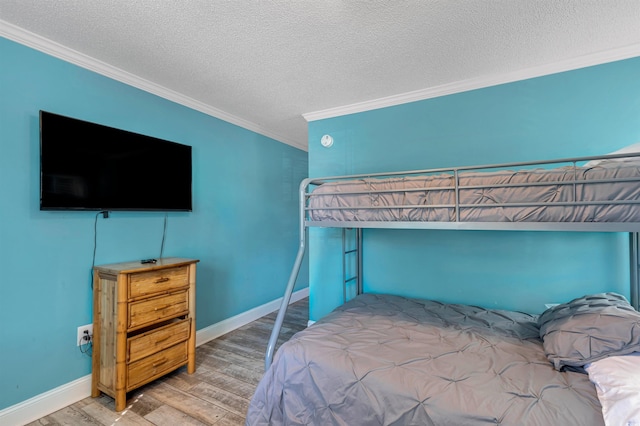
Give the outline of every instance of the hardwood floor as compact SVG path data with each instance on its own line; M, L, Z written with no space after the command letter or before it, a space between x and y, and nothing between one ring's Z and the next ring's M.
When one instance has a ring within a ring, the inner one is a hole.
M245 415L251 397L264 371L264 355L276 313L273 313L198 347L196 351L196 373L188 375L184 366L167 376L130 393L127 399L127 408L119 413L114 411L114 399L104 395L94 399L89 397L29 424L28 426L45 425L53 426L62 425L80 426L85 425L155 425L160 426L207 425L226 426L244 425ZM297 332L305 328L308 321L308 299L306 298L289 306L277 347Z

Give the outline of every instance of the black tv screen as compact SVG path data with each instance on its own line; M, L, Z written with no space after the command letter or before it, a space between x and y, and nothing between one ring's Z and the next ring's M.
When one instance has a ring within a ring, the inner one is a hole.
M76 119L40 110L40 210L144 211L192 211L192 150L190 146Z

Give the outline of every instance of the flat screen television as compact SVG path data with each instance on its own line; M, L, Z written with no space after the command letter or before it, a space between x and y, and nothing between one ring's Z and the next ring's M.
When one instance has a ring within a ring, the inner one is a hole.
M192 150L191 146L139 134L40 110L40 210L142 211L192 211Z

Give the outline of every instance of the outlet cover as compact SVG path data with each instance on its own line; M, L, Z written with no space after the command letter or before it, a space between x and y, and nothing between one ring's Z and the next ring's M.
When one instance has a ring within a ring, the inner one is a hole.
M87 330L92 339L93 331L93 324L88 324L83 326L78 327L77 331L77 335L76 342L77 346L88 343L88 342L83 340L83 338L85 330Z

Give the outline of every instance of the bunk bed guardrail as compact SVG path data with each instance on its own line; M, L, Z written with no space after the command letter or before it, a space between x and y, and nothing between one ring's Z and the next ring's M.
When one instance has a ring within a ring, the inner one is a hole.
M265 371L271 364L276 344L305 253L308 227L422 229L553 231L613 232L630 233L630 288L631 304L639 310L640 284L640 152L620 154L559 159L546 161L519 162L487 165L336 176L303 179L299 189L299 244L297 254L271 334L265 356ZM581 222L564 219L528 220L464 220L461 213L468 209L538 209L559 208L563 209L600 208L624 213L621 217L599 221L590 212ZM463 191L511 190L522 192L541 188L565 192L565 199L497 201L481 196L485 202L464 203ZM327 184L358 181L367 186L373 180L394 179L404 181L416 177L448 177L449 183L445 185L374 189L369 187L347 190L335 188L318 195L313 189ZM542 175L547 171L552 173L562 169L561 180L555 175L543 181L525 179L517 182L481 183L464 184L463 179L471 174L511 173L515 175L532 172ZM448 202L433 204L415 204L395 203L394 195L403 200L410 194L437 193L448 193ZM598 186L619 185L625 190L615 198L605 194L604 198L582 199L586 188ZM407 220L403 212L442 209L450 214L448 218L436 220ZM344 220L344 215L334 219L331 212L354 212L391 211L393 219L363 220L350 213L349 220ZM376 198L382 196L392 196L382 205L349 205L344 203L344 196ZM320 196L339 199L338 205L311 206L311 199ZM322 219L314 219L317 210L326 213ZM632 171L618 174L619 166Z

